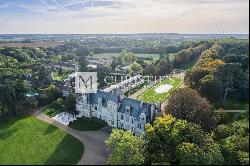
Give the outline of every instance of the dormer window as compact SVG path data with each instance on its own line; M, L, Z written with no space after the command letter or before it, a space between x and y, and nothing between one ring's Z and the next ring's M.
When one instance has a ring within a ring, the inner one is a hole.
M84 95L82 97L82 102L83 104L87 104L87 97L88 96Z
M129 115L131 114L131 110L129 106L127 106L126 109L126 114Z
M140 116L140 121L146 123L146 116L143 112Z

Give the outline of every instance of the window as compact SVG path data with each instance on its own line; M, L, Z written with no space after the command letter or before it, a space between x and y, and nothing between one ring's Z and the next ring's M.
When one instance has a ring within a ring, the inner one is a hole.
M114 121L112 119L111 124L112 125L114 125Z
M102 105L102 99L100 97L98 100L98 105Z
M124 115L121 115L121 119L124 120Z
M95 106L95 110L97 111L97 106Z
M131 123L134 124L134 120L132 119Z
M130 115L130 107L126 106L126 114L129 115Z
M126 116L126 121L129 122L129 116Z

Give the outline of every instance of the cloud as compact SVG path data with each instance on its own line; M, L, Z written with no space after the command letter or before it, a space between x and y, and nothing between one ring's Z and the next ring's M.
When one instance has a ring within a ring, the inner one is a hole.
M0 26L0 32L6 32L14 28L28 25L36 28L30 29L30 31L66 32L71 33L75 32L79 33L118 32L183 32L198 32L209 32L213 31L220 32L224 31L231 32L248 32L249 27L248 22L249 14L248 0L92 0L41 0L37 1L25 0L13 0L15 3L10 3L6 0L0 1L0 21L4 22L6 29ZM27 32L28 29L23 28Z

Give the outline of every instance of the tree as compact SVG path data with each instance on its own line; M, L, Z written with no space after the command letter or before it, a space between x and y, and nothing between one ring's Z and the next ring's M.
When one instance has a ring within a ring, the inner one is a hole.
M65 100L65 110L68 112L70 112L74 113L76 110L76 97L73 95L71 94L67 96Z
M39 88L47 85L50 84L51 80L51 73L50 69L45 66L46 65L34 65L32 68L32 83L34 87L35 88Z
M52 102L61 97L62 97L62 93L59 88L52 84L47 87L43 89L40 89L41 96L40 94L39 97L39 105L43 105L48 104Z
M207 131L211 131L216 125L216 121L214 116L212 107L209 102L205 99L200 97L200 96L196 91L189 88L181 88L183 89L179 89L172 93L172 94L169 99L167 106L165 108L165 112L174 116L174 117L198 124L202 127L203 130Z
M98 66L97 73L98 81L99 85L98 83L98 88L102 88L106 86L107 86L107 82L105 82L105 77L106 79L108 75L109 76L111 72L112 72L110 68L103 66L99 67Z
M219 82L215 80L213 75L207 75L199 81L199 86L198 91L201 96L206 98L211 102L216 102L221 99L223 92L223 88Z
M222 149L223 155L225 159L225 165L230 165L228 164L237 165L249 165L249 120L248 118L230 123L226 125L225 124L219 125L215 131L215 135L216 139L220 144L220 148Z
M135 62L130 66L130 70L135 73L137 73L141 71L142 69L141 65L136 62Z
M144 151L143 146L144 148L144 142L140 137L134 136L131 132L127 132L117 129L116 129L112 131L112 133L106 142L106 143L108 147L109 155L108 164L113 165L142 165L144 161L144 157L143 155Z
M221 65L225 64L225 62L219 59L216 59L216 60L209 62L208 65L209 68L216 68Z
M239 83L242 78L244 75L244 74L239 64L235 63L226 63L228 64L221 65L214 71L213 75L215 76L215 80L219 82L223 85L223 91L224 91L223 95L223 99L222 103L224 104L226 101L229 94L229 93L233 93L241 84Z
M205 133L200 126L192 123L188 123L187 121L178 119L170 115L163 117L159 117L155 120L153 125L147 124L145 133L146 151L146 164L163 163L170 163L175 165L182 164L187 165L192 164L196 165L201 164L221 164L223 160L218 144L214 142L210 134Z
M81 57L82 58L83 57L87 57L90 53L90 51L88 47L86 46L80 46L82 47L78 47L76 50L76 56L80 58Z
M83 72L87 72L88 71L88 67L87 67L88 65L87 56L90 55L90 51L88 47L84 46L82 46L76 49L76 54L78 61L79 66L80 66L79 70Z
M143 71L143 75L148 76L155 76L156 72L156 68L153 64L150 64L146 65L146 66Z
M198 89L200 85L198 84L200 84L200 80L206 76L210 74L211 70L210 72L210 69L206 68L197 67L193 69L192 70L187 72L185 76L185 83L191 87L191 88Z
M85 57L80 57L78 61L79 67L80 65L79 70L82 72L87 72L88 70L88 62Z
M161 60L160 60L156 66L156 74L159 76L165 76L166 74L170 74L172 70L172 66L171 66L170 62L164 59L163 59Z

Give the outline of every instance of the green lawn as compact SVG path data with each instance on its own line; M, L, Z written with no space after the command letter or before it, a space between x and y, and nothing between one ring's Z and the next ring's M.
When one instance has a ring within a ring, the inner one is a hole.
M167 79L163 81L155 86L151 88L138 97L139 100L150 103L156 103L165 101L169 96L171 92L180 86L182 86L181 85L183 81L180 79L172 77L171 79ZM164 84L170 84L174 87L169 91L164 93L157 93L156 94L155 89L162 85L166 85Z
M132 95L141 89L148 85L148 83L147 82L143 82L145 83L141 84L134 88L123 94L126 96L127 97L128 97Z
M42 112L50 117L52 117L56 116L56 115L61 113L62 111L63 113L63 110L59 108L52 106L54 105L50 105L46 107L42 110Z
M26 165L24 164L32 165L30 164L45 165L43 164L50 165L59 165L63 164L64 165L68 164L71 165L76 164L80 160L83 153L84 148L81 142L75 138L69 135L65 132L53 126L39 120L34 117L25 117L14 121L6 122L0 122L0 165L8 164L12 165L17 164Z
M82 131L95 131L99 130L105 126L107 125L106 122L100 120L95 118L89 118L84 117L80 118L72 123L70 123L69 127L70 127L77 130Z

